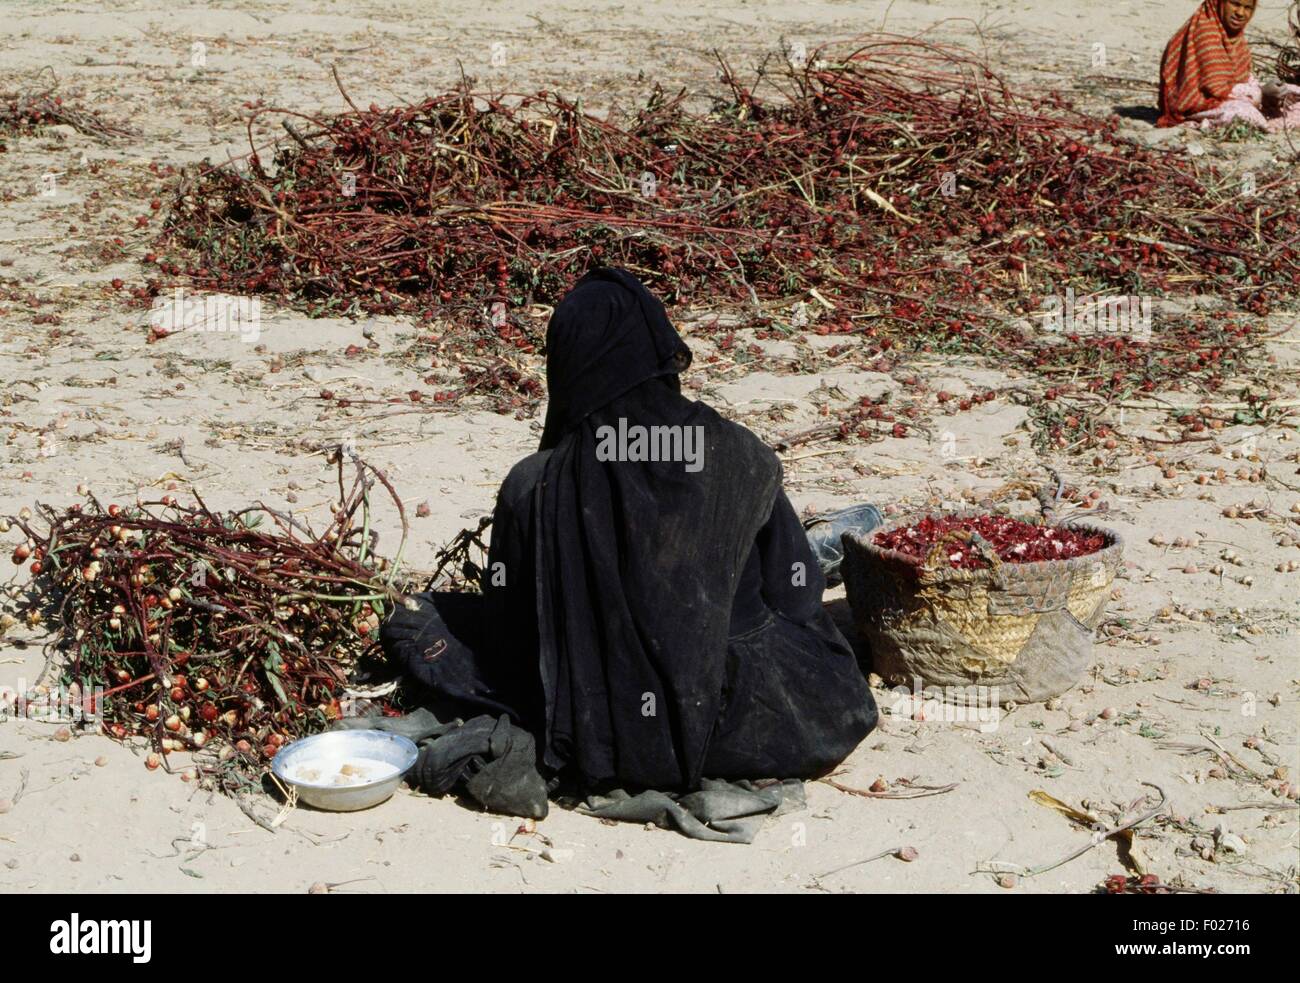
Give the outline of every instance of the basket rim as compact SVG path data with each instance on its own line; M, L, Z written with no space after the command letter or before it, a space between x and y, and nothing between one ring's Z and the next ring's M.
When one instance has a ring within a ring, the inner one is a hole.
M913 575L924 575L929 582L972 581L987 579L1000 571L996 568L985 566L971 570L948 567L925 568L921 559L897 550L877 546L873 540L877 535L913 524L928 516L948 518L972 518L995 513L974 508L936 513L929 511L911 513L894 519L870 530L864 535L849 531L841 537L846 553L851 549L862 552L882 562L903 568ZM1125 543L1120 533L1113 529L1087 520L1070 519L1049 524L1053 526L1102 535L1107 539L1106 545L1094 552L1071 558L1042 560L1024 563L1006 562L1000 570L1004 579L1012 570L1016 579L1033 579L1064 569L1073 570L1085 565L1119 559Z

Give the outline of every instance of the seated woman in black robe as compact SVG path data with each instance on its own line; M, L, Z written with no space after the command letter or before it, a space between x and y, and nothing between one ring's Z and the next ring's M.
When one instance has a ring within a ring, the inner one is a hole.
M781 466L775 454L751 432L681 394L678 376L692 360L659 301L625 270L598 269L586 275L556 308L547 332L548 407L540 450L514 466L497 495L483 595L418 594L418 610L399 608L380 633L386 655L421 691L428 712L410 720L426 743L411 779L433 793L467 781L469 793L493 810L544 816L546 793L558 783L585 792L614 788L691 792L708 780L806 778L838 764L875 726L877 710L853 652L823 607L824 569L836 566L839 532L879 523L879 512L863 506L806 533L781 486Z

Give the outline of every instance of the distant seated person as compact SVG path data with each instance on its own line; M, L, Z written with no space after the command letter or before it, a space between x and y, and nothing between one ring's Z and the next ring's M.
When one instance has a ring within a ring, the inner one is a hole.
M1262 130L1275 131L1300 124L1300 86L1276 83L1262 88L1253 74L1251 54L1244 32L1255 11L1256 0L1205 0L1168 43L1162 58L1159 100L1160 116L1156 126L1167 127L1188 123L1205 128L1227 125L1239 119Z

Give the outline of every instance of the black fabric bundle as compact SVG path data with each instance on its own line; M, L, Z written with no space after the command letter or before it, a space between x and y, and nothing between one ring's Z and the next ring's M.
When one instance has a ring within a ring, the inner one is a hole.
M726 823L790 805L786 793L719 780L809 778L841 760L875 724L876 710L852 652L820 604L824 580L781 484L780 461L754 434L681 395L677 377L691 357L657 300L625 270L599 269L587 274L556 308L547 332L548 409L540 451L515 465L498 495L483 596L420 595L417 612L399 608L381 633L387 655L423 688L434 718L468 721L427 737L415 778L433 791L495 770L496 809L503 787L520 796L518 814L534 816L541 772L578 790L603 793L587 803L596 814L673 825L687 834L748 842L754 822ZM638 427L699 436L702 455L689 468L683 460L606 459L599 451L609 434ZM516 765L535 738L539 783L521 782Z

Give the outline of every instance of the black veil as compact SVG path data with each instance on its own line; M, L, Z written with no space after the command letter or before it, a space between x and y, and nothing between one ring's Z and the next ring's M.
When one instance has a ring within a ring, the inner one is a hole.
M777 456L750 432L680 394L677 376L691 358L659 301L633 276L621 270L598 269L584 277L556 308L547 333L549 404L541 447L548 453L533 493L534 550L539 659L544 710L543 761L552 768L570 768L588 784L613 779L650 788L696 788L720 714L731 609L741 571L779 492L781 472ZM596 454L602 428L624 426L694 428L704 451L696 472L680 461L601 461Z

